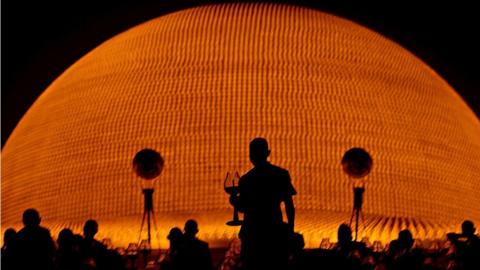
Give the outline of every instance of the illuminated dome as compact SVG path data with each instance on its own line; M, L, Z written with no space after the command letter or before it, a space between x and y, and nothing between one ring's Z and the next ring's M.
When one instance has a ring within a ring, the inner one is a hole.
M167 230L192 217L199 220L200 235L214 246L223 244L239 230L224 224L233 216L222 184L227 171L246 172L251 166L248 159L248 144L253 137L262 136L268 139L272 150L271 162L289 170L296 188L297 229L305 235L307 246L316 247L324 237L336 241L336 229L340 223L349 221L352 208L352 182L342 170L341 161L343 154L352 147L364 147L373 157L373 169L365 179L366 187L364 208L365 220L360 227L362 235L385 241L395 238L399 230L409 227L417 239L443 238L446 231L456 229L463 219L478 221L480 214L480 121L449 85L430 68L402 47L355 23L321 12L301 7L267 4L225 4L194 8L166 15L142 24L107 41L76 62L45 90L19 123L2 151L2 227L20 226L21 214L27 208L37 208L54 234L64 227L79 230L87 218L98 219L100 226L99 238L110 237L116 246L138 241L143 205L140 181L132 170L132 160L136 152L146 147L160 152L166 163L153 196L159 232L155 236L165 246Z

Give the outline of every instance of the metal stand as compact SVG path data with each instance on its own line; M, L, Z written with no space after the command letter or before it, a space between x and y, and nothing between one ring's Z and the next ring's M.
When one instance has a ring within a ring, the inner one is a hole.
M139 239L141 239L141 233L142 233L145 221L145 218L147 218L147 227L148 239L148 243L151 244L151 217L152 217L155 228L156 227L154 211L153 210L153 195L154 189L150 188L146 188L142 190L142 192L144 196L144 211L140 230Z
M239 226L243 224L243 220L242 222L239 218L239 216L237 207L234 206L233 220L232 218L232 220L227 222L226 224L229 226Z
M358 236L359 220L361 213L363 201L363 194L366 188L362 187L354 187L353 191L354 193L354 204L349 225L351 227L354 216L355 216L355 236L354 240L357 241ZM362 218L363 220L363 216L362 214Z

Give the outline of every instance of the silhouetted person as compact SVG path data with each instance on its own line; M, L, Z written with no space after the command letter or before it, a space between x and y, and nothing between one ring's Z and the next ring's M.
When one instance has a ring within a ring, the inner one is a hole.
M73 232L69 229L64 229L59 233L57 241L58 247L55 259L55 264L58 270L73 270L82 269L82 261L80 251L81 240L74 236Z
M454 246L455 250L454 257L455 269L480 269L480 241L479 237L475 235L476 228L471 220L465 220L462 224L462 234L449 233L447 236Z
M465 247L466 245L465 254L465 259L464 263L465 269L480 269L480 241L479 237L475 233L476 229L472 221L467 220L462 223L462 235L466 238Z
M423 264L423 255L416 251L412 249L414 242L413 236L409 230L406 229L399 232L398 239L391 241L389 248L388 254L389 258L387 263L388 269L410 269L414 270L417 269L421 269Z
M108 250L106 246L101 243L94 238L98 231L98 223L94 220L87 220L83 227L84 237L81 249L82 257L85 265L97 269L123 269L123 264L122 259L116 251L112 250Z
M176 227L175 227L171 229L167 238L169 240L170 244L170 249L169 247L170 253L178 253L179 249L182 247L184 240L184 236L180 228Z
M338 229L337 234L338 241L334 248L335 253L335 257L333 262L333 266L337 269L360 269L362 257L365 255L366 248L363 243L357 242L352 241L352 231L349 225L345 224L341 224Z
M94 238L98 230L98 223L94 220L87 220L84 225L83 230L83 234L84 238L82 242L81 252L84 263L86 265L93 268L103 268L104 259L106 247L101 243Z
M407 251L411 250L412 246L413 248L414 241L413 237L411 233L408 229L406 229L399 232L398 240L401 248Z
M18 244L18 255L19 260L18 269L43 269L48 270L54 268L53 260L55 252L55 247L51 236L49 230L40 226L41 219L39 213L34 209L28 209L24 211L22 219L24 226L17 234Z
M179 255L183 246L183 234L180 228L174 226L170 231L167 237L170 243L170 246L167 254L163 261L161 262L160 267L161 270L175 270L179 269Z
M17 249L17 233L13 228L9 228L4 232L3 245L1 249L1 269L6 270L12 269L16 269L18 252Z
M186 221L184 228L183 241L179 254L180 259L181 263L180 269L185 270L190 269L205 270L209 270L213 269L212 261L208 243L205 242L197 238L196 235L198 232L198 225L196 221L192 219Z
M337 250L346 252L347 254L353 248L352 241L352 232L350 227L346 224L341 224L338 229L337 234L338 241L336 247Z
M476 229L472 221L468 220L465 220L462 224L462 235L470 239L478 239L478 238L475 234Z
M285 268L288 260L288 249L287 244L289 236L293 233L294 225L295 211L292 197L296 192L291 182L290 176L288 171L269 163L267 159L270 153L266 139L262 138L255 138L250 143L250 160L254 166L251 170L241 177L239 181L239 198L232 197L231 203L237 206L240 212L244 212L244 222L241 228L239 236L242 242L241 257L245 269L257 269L267 267L271 269ZM285 228L282 218L281 203L285 204L288 227Z
M305 243L303 235L299 233L293 233L295 234L291 235L290 242L291 240L290 248L289 269L299 270L306 269L307 269L308 265L308 261L307 261L305 252L304 251Z

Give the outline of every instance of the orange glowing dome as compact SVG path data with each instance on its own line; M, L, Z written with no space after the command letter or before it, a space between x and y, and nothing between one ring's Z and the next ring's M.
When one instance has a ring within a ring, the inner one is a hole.
M167 231L171 226L182 226L187 217L199 220L200 237L210 241L211 246L222 245L236 233L238 228L224 225L233 215L222 183L227 171L246 172L251 166L248 159L248 144L253 137L262 136L268 139L272 150L271 161L289 170L296 188L297 229L303 233L308 247L317 247L324 237L335 241L338 224L349 221L353 203L351 179L342 171L341 161L343 154L352 147L362 147L372 155L373 169L365 179L364 221L360 227L361 235L376 240L386 241L396 237L399 230L409 228L417 239L442 239L446 231L456 230L463 219L480 220L480 124L478 119L451 87L436 73L416 57L395 43L355 23L318 11L294 6L267 4L225 4L192 8L154 19L110 39L76 62L46 89L18 124L2 151L2 227L20 226L21 214L27 208L37 208L54 234L64 227L79 230L87 218L98 219L100 226L99 238L109 237L116 246L138 241L143 208L140 180L132 170L132 158L142 148L156 149L166 161L157 182L154 198L157 228L155 239L165 246Z

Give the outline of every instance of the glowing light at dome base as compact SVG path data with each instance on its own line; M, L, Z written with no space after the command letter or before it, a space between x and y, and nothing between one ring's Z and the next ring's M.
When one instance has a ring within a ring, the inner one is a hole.
M157 213L157 229L152 229L152 248L168 249L169 243L167 237L169 230L174 227L182 228L186 220L193 218L199 222L199 238L208 239L210 247L227 247L231 240L238 237L239 227L226 226L225 221L231 219L231 209L223 211L211 211L204 213ZM370 243L379 240L384 245L397 238L398 232L404 229L409 229L414 234L418 244L422 246L422 240L430 240L445 239L445 232L452 231L459 231L461 220L456 224L439 223L438 221L425 221L411 218L389 217L365 214L365 222L360 222L359 241L367 237ZM337 241L337 232L339 224L348 223L349 217L348 213L326 211L322 212L297 211L296 230L304 235L306 248L318 248L324 238L333 243ZM127 247L129 243L137 243L139 230L139 214L118 219L98 219L99 225L99 231L96 239L110 238L114 247ZM51 229L52 236L56 237L63 228L70 228L77 233L81 233L85 220L63 222L45 220L41 224ZM20 230L21 226L16 224L16 228ZM146 239L145 232L142 239Z

